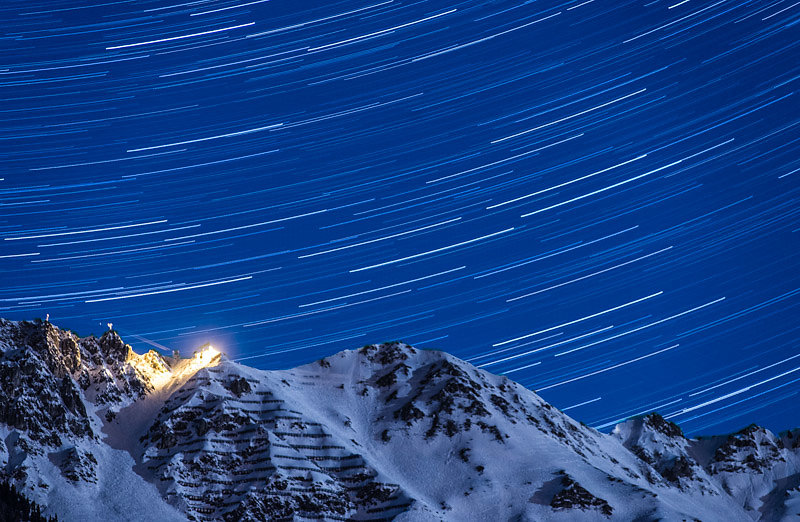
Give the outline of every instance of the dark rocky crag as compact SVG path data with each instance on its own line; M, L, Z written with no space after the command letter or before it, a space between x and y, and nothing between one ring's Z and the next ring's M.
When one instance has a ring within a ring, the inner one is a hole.
M132 351L115 332L109 331L98 337L80 338L72 332L59 329L47 322L12 322L0 319L0 424L14 431L5 441L9 464L5 473L17 480L25 480L26 466L23 455L47 455L74 481L94 481L94 456L83 452L74 442L84 440L98 440L98 419L87 411L90 407L111 416L126 403L146 395L153 388L148 379L128 361Z

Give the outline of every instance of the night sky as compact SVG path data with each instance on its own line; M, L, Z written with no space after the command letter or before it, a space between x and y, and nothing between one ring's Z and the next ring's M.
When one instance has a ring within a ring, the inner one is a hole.
M187 2L38 0L0 4L0 158L0 316L15 319L45 318L82 335L102 333L108 321L137 349L180 349L184 354L209 341L235 359L262 369L286 368L369 343L398 339L415 346L442 350L518 381L579 420L604 431L628 416L657 410L692 434L723 433L756 422L777 432L800 423L800 3L791 0L491 2L204 0Z

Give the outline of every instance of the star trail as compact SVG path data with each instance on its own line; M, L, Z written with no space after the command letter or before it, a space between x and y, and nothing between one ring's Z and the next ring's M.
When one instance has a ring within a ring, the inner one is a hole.
M800 3L780 1L658 1L340 2L126 0L97 3L34 0L1 5L0 100L0 315L13 319L45 318L83 334L102 332L108 321L137 349L193 349L209 341L244 363L266 369L290 367L363 344L399 339L418 347L444 350L487 370L509 376L591 426L604 429L630 416L657 410L692 434L732 431L754 421L778 432L798 424L800 380Z

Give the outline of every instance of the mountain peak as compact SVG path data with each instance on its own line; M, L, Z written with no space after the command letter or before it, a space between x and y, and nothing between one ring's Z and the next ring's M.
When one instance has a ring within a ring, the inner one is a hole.
M0 321L0 386L1 473L64 520L109 519L121 512L137 512L158 520L392 519L407 520L567 519L756 519L755 513L788 513L800 503L800 445L795 431L776 436L753 425L729 436L687 440L678 426L655 413L629 419L606 435L578 423L519 384L477 368L444 352L417 349L398 341L349 349L295 369L266 372L234 363L211 346L203 346L190 357L169 357L152 350L138 355L113 331L84 338L46 323ZM119 495L121 488L136 494Z
M407 360L409 356L417 354L417 352L414 348L400 341L391 341L385 343L366 345L356 351L361 355L371 362L383 365L391 364L400 361ZM434 353L442 353L440 352L431 352Z

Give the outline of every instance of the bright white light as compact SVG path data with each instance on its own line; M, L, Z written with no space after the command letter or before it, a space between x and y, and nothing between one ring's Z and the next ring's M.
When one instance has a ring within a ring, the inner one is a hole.
M204 366L211 362L220 352L210 345L208 345L205 349L195 355L195 358L202 362Z
M203 368L219 364L221 352L208 343L196 351L191 358L185 359L176 358L172 360L172 367L163 363L162 359L153 351L143 355L139 355L131 351L128 356L128 362L137 368L142 375L148 378L155 390L161 390L168 387L181 384L195 373Z
M215 363L218 362L219 351L209 344L201 350L195 353L186 370L193 373L204 367L216 365Z

